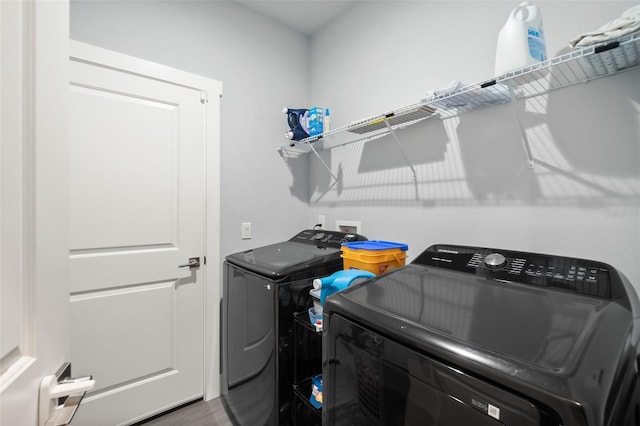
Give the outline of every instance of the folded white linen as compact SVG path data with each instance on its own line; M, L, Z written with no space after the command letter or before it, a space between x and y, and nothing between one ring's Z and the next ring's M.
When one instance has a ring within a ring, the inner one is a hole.
M608 22L597 29L589 32L583 33L569 41L570 47L580 47L587 46L619 38L623 36L640 30L640 5L628 9L618 18Z

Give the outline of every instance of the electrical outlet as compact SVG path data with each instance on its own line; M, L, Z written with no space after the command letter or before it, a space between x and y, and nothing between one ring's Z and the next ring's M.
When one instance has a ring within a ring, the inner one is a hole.
M242 238L243 240L247 239L251 239L251 222L243 222L241 225Z
M319 227L323 229L325 228L325 215L318 215L318 217L317 224L321 226Z
M354 221L336 220L336 230L341 232L362 234L362 226L360 221Z

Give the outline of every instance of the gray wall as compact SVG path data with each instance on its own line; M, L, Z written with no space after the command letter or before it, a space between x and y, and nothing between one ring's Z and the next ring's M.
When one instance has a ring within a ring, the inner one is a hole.
M516 2L375 1L358 3L310 40L229 1L130 2L71 1L71 38L220 80L225 87L222 102L222 254L281 240L316 222L318 214L324 214L329 228L338 220L362 220L364 234L373 239L384 239L409 243L410 260L430 244L444 242L537 251L602 260L618 267L640 288L640 90L638 69L516 104L537 158L545 164L529 170L510 104L409 128L399 135L417 169L417 183L389 139L321 151L323 157L341 179L335 183L314 156L289 154L282 157L273 147L283 142L283 106L330 106L333 127L419 101L426 91L443 87L456 78L470 84L493 76L497 33ZM542 2L541 6L550 57L560 53L572 37L616 17L636 2ZM253 240L240 241L240 222L253 222Z
M545 164L529 169L511 104L473 112L443 121L437 120L399 132L400 140L417 169L416 184L391 138L324 150L321 155L339 178L336 185L320 162L310 158L311 180L310 222L323 213L330 228L337 220L362 220L363 232L369 238L407 242L411 259L433 243L453 243L545 252L601 260L620 268L640 289L640 69L569 88L516 104L536 158ZM311 40L311 102L331 108L334 127L420 101L427 91L448 85L454 78L470 84L493 77L497 35L516 2L373 2L359 3ZM636 2L540 2L550 58L567 50L569 39L617 17Z
M71 38L80 41L148 60L221 81L224 85L221 106L222 220L221 253L226 254L282 240L308 226L307 156L286 163L274 147L284 140L286 125L282 107L308 105L309 73L308 69L309 39L260 16L235 2L227 1L82 1L71 0ZM241 240L241 222L252 222L253 239ZM301 168L304 172L291 171L288 167Z

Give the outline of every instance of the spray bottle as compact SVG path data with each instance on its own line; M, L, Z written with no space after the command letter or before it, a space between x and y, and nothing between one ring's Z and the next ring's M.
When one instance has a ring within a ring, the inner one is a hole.
M329 108L326 108L324 114L323 132L325 133L330 131L331 129L330 116L330 112Z

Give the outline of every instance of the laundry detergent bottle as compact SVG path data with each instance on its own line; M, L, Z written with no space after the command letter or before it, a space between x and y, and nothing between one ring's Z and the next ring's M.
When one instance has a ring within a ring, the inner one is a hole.
M287 123L290 129L289 131L285 132L285 138L292 140L300 140L309 137L309 114L308 109L294 109L285 107L283 109L283 113L287 114Z
M314 289L321 289L320 296L320 303L324 306L325 299L330 295L348 288L352 284L370 278L377 276L369 271L354 269L348 270L339 270L329 276L312 280Z
M541 12L538 6L525 1L512 10L505 24L499 33L497 45L495 67L495 75L498 76L512 70L547 60L546 47Z

